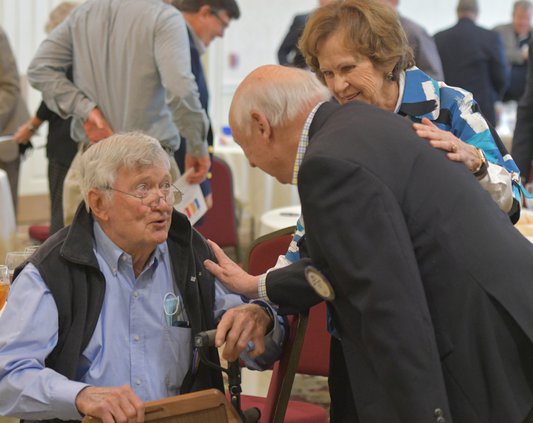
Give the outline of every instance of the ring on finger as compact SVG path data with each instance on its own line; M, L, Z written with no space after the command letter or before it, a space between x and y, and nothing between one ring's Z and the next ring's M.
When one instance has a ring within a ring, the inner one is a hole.
M454 143L452 143L451 150L454 154L457 150L457 145Z

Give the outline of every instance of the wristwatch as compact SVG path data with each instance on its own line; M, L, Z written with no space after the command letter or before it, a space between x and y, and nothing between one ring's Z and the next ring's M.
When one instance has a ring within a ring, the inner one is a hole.
M477 147L477 151L481 160L481 162L478 168L472 171L473 175L477 178L480 179L484 177L487 173L488 169L488 164L485 156L483 151Z
M35 133L38 128L32 124L31 120L26 124L27 128L31 133Z

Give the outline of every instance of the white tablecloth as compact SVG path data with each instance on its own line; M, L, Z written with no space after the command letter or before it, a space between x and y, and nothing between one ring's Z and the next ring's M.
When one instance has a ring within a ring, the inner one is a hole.
M261 216L260 223L260 230L258 235L264 235L277 230L296 225L297 220L301 213L301 208L298 204L297 206L292 206L277 208L266 212Z
M299 199L297 187L289 184L285 185L280 183L276 179L265 173L260 169L251 167L242 150L238 145L233 143L230 145L215 145L215 155L227 162L232 171L234 186L234 195L238 202L242 208L241 223L246 223L246 219L252 219L252 233L248 235L252 238L257 236L260 232L260 220L262 215L267 211L281 207L299 204Z
M6 172L0 168L0 264L4 264L6 252L15 250L16 242L16 223L14 210L9 183Z

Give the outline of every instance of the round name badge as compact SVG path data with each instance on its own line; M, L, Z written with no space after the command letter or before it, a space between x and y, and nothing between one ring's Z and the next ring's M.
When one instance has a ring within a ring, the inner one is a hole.
M317 294L324 299L328 301L333 301L335 298L335 294L333 289L330 283L327 279L319 270L312 266L307 266L305 269L305 276L307 281Z

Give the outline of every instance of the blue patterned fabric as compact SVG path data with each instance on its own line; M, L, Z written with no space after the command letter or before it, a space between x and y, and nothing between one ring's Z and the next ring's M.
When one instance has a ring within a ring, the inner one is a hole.
M444 82L438 82L414 66L405 72L405 76L401 103L397 112L402 115L407 116L414 122L420 122L423 117L427 118L441 129L448 131L464 142L484 151L487 161L503 167L512 175L514 198L521 204L519 170L511 156L505 149L499 140L500 148L487 122L479 112L479 108L471 93L460 88L447 86Z

